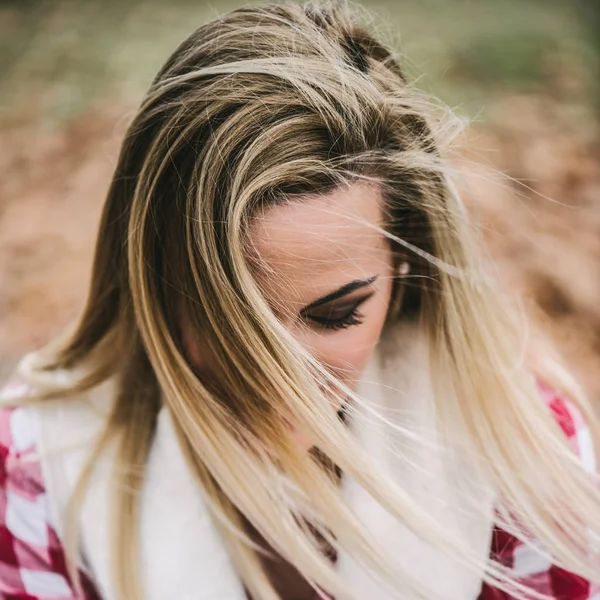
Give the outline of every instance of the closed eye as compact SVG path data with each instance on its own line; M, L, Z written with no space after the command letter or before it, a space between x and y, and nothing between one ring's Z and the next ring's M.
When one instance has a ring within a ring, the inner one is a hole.
M346 302L342 305L325 305L308 313L304 313L302 316L313 323L327 329L335 330L344 329L351 326L361 324L365 316L357 309L375 293L371 293L355 300L350 304Z

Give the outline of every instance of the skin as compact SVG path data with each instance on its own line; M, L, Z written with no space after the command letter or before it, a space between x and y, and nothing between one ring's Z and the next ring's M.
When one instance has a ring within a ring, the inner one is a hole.
M381 197L378 187L357 182L346 188L265 209L252 220L248 233L249 255L255 276L274 312L296 339L330 370L352 389L371 357L381 335L391 297L394 271L389 242L382 234L372 229L373 225L381 227ZM297 570L275 552L242 514L242 519L252 539L272 554L270 558L262 557L261 561L278 594L285 600L313 600L315 591ZM198 347L189 337L190 331L183 327L182 336L189 358L203 377L210 374L210 357L203 356ZM343 327L327 328L324 323L348 315L361 299L355 320ZM297 428L292 427L293 435L299 445L307 450L313 446L311 440ZM330 294L338 294L337 298L324 302Z
M382 198L378 187L364 182L359 182L332 192L268 207L253 217L248 232L248 252L254 275L275 314L303 346L336 376L352 389L372 355L381 335L391 298L394 270L389 240L372 226L382 227ZM210 357L202 352L188 329L182 326L182 336L188 358L202 376L209 377L212 371ZM301 431L294 429L294 436L302 447L309 449L313 444ZM346 323L339 323L345 316L350 318ZM357 313L349 316L355 306ZM332 405L334 411L340 407Z
M393 262L388 239L371 226L381 226L382 201L378 186L359 182L330 193L269 207L251 221L249 239L256 278L275 313L301 344L332 372L352 389L371 357L382 332L392 292ZM355 318L341 327L338 320L347 316L360 300ZM302 432L296 431L295 436L301 445L307 448L313 444ZM349 291L335 299L323 302L329 295ZM338 323L335 328L328 328L326 324Z

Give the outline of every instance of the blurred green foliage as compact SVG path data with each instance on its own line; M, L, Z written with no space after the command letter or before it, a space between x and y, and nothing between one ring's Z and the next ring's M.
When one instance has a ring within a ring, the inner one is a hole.
M0 0L0 100L12 118L27 105L50 122L59 123L77 116L93 105L140 97L161 64L182 39L201 23L243 3L232 0L197 1L191 0ZM563 69L568 77L585 80L572 93L580 95L575 100L583 104L589 103L593 90L597 42L576 2L553 0L369 0L361 3L374 14L385 38L402 51L405 68L421 87L471 115L483 110L491 97L507 90L544 92L554 86Z
M535 88L544 81L544 66L549 52L558 52L559 48L558 39L548 35L501 32L497 35L476 37L463 47L458 49L453 58L458 72L481 85L510 86L523 89Z

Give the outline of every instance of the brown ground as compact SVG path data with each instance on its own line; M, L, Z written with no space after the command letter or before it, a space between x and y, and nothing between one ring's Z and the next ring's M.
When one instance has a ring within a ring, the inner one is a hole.
M496 125L478 126L471 133L464 155L470 160L468 204L484 228L489 247L507 284L538 303L557 334L569 364L580 374L596 401L600 396L600 208L599 149L593 127L584 132L569 125L553 102L543 98L511 97L496 108L503 118L493 120ZM62 129L45 133L36 125L18 126L0 132L0 266L0 375L8 370L21 353L44 342L77 313L83 301L97 222L126 122L126 109L120 106L111 113L91 112ZM501 181L488 170L492 164L517 181Z
M562 107L547 98L512 98L505 99L500 107L502 117L495 125L477 129L471 138L467 155L479 162L470 164L468 201L474 215L481 224L491 254L497 261L500 273L508 286L521 294L532 315L550 331L570 367L581 376L596 404L600 405L600 149L597 125L592 124L585 130L568 125ZM488 168L481 166L486 153L487 159L513 179L492 178Z

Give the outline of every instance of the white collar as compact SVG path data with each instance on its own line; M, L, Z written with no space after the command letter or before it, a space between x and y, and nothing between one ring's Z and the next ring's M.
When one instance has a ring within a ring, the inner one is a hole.
M484 561L489 551L494 496L467 456L434 450L439 438L425 336L412 324L401 324L394 328L378 346L356 389L357 394L391 421L408 427L430 442L428 446L383 429L380 423L359 413L351 424L358 440L430 514L449 527ZM188 468L176 438L168 411L164 407L159 415L157 431L150 454L141 505L142 574L147 600L246 600L245 592ZM447 600L474 600L480 594L481 574L468 571L451 558L434 550L388 514L349 477L344 477L343 491L352 508L376 539L384 553L400 560L419 581L428 583L431 589L429 597ZM60 532L67 498L86 460L90 445L86 442L81 450L73 451L73 445L96 436L105 420L98 407L109 398L113 385L109 381L80 402L49 403L37 409L43 469L52 509ZM110 453L98 464L82 509L81 528L84 551L104 600L116 599L111 578L108 532L110 497ZM371 575L348 556L340 554L336 567L361 600L410 599L402 590L391 590L376 582ZM54 451L67 447L72 449L58 454ZM27 360L20 366L26 371Z

